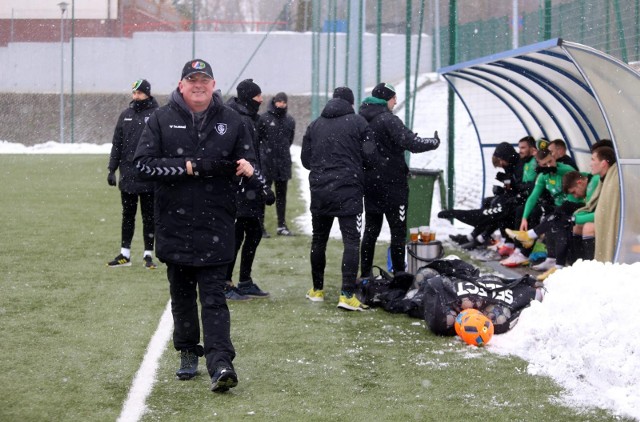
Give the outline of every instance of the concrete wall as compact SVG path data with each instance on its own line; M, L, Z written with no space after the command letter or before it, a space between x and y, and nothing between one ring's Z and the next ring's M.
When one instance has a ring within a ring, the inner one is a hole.
M74 89L76 93L127 93L132 81L142 77L151 81L153 93L166 94L176 87L183 64L192 58L192 34L188 32L154 33L136 33L133 38L76 38L74 48ZM265 37L265 33L239 33L197 32L196 37L196 56L209 61L212 65L219 89L226 93L242 79L253 78L267 95L282 91L294 94L306 94L311 92L312 33L278 32ZM61 43L11 43L6 47L0 48L0 92L27 93L60 93ZM405 36L386 34L382 36L382 79L393 83L405 78ZM363 43L363 81L366 88L376 84L376 42L374 34L366 34ZM336 34L336 85L345 85L345 34ZM325 89L326 56L328 51L332 70L333 52L327 50L327 35L323 34L320 48L321 90ZM431 71L431 37L423 36L420 66L422 72ZM71 43L64 43L64 90L69 93L71 84ZM413 37L412 46L414 53L417 45L417 37ZM350 86L354 85L356 75L350 75ZM411 72L416 68L412 62Z
M138 33L132 39L77 38L75 43L74 90L74 142L110 143L117 117L130 101L130 88L133 81L142 77L150 80L153 95L164 105L167 96L177 85L183 64L191 58L192 33ZM196 33L196 56L211 62L218 87L224 94L235 95L235 86L240 80L251 77L260 85L267 101L278 91L289 93L291 114L297 121L296 143L300 141L310 118L311 66L311 33L271 33L265 40L263 33ZM0 113L4 121L0 127L0 140L30 145L59 139L60 43L12 43L0 49ZM394 83L405 78L405 36L383 35L382 40L382 80ZM365 38L363 47L363 84L369 89L376 84L375 36L369 34ZM65 142L71 142L71 89L70 44L64 43ZM336 85L345 85L344 34L338 34L336 53ZM427 36L422 41L421 72L431 71L431 41ZM320 47L321 93L325 93L327 44L324 37ZM354 85L356 75L350 75L350 87ZM412 45L415 52L418 39L414 37ZM329 52L331 66L333 54ZM262 46L253 54L263 40ZM266 111L266 104L260 111Z

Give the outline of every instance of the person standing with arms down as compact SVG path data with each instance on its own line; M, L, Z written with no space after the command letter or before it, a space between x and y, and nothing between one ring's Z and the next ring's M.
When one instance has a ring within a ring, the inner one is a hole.
M171 306L174 324L173 341L175 349L181 352L181 365L175 375L182 380L193 378L197 374L198 356L205 356L207 369L211 379L211 391L222 392L237 385L238 379L232 363L235 353L230 336L230 315L224 292L228 264L233 260L237 185L236 176L253 177L253 167L249 162L255 159L251 140L239 115L224 105L219 90L214 94L215 82L211 66L203 60L193 59L184 65L178 87L171 95L168 104L158 109L150 118L141 139L134 159L142 177L155 181L156 255L166 265L171 297ZM201 306L201 315L204 337L204 349L200 344L200 323L197 301L199 295Z
M416 153L434 150L440 146L440 140L436 131L433 138L421 138L404 125L400 118L391 113L397 102L395 88L387 83L379 83L372 91L372 96L364 99L359 112L368 122L374 137L377 149L384 163L384 167L368 168L365 172L365 227L361 249L361 277L366 278L371 277L376 242L383 224L383 217L387 218L391 233L390 252L394 272L405 271L405 249L409 188L407 179L409 171L405 159L405 151Z
M260 220L264 218L265 202L272 206L275 199L272 190L267 186L258 164L255 170L255 177L260 182L254 186L247 183L242 185L238 192L236 221L235 226L235 253L233 261L228 265L227 276L228 284L226 294L227 300L245 300L252 297L259 298L268 298L269 293L261 290L251 277L252 267L258 247L261 241L263 233ZM251 79L245 79L237 85L237 97L230 98L226 105L238 113L245 125L247 136L251 143L256 154L256 163L260 163L259 150L259 141L256 126L258 118L258 110L262 102L261 88ZM231 280L237 256L241 249L241 254L238 287L234 286Z
M306 294L306 298L315 302L324 302L324 272L326 264L326 247L334 219L338 218L344 246L342 261L342 284L338 307L352 311L361 311L368 307L359 301L355 294L358 263L364 181L363 170L365 166L378 164L375 159L377 152L366 120L355 113L353 108L354 98L352 91L346 87L335 88L332 99L328 101L320 116L309 125L303 138L301 157L302 165L310 171L309 178L311 194L312 232L312 242L310 256L313 286Z
M113 260L107 263L108 268L131 266L131 245L135 229L136 214L139 200L142 215L144 248L143 259L145 267L150 270L158 268L152 259L154 240L154 217L153 206L154 196L153 192L154 188L153 182L143 181L138 178L138 173L133 162L133 156L136 150L139 140L149 116L158 108L158 103L151 94L151 85L146 79L139 79L132 84L132 99L128 108L120 114L113 136L112 145L108 167L109 171L107 181L110 186L116 186L116 172L119 168L120 176L118 185L121 193L122 214L121 231L121 250L119 255Z
M274 183L275 187L277 222L277 236L293 236L286 223L286 200L288 181L292 176L292 165L290 148L294 140L295 130L295 119L288 114L288 98L285 92L278 92L268 105L268 110L260 116L258 127L260 139L260 150L261 168L269 186Z

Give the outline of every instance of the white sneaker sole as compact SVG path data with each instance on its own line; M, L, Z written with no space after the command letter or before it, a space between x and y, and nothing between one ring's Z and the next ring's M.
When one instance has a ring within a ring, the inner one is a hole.
M352 311L363 311L365 310L359 307L354 307L345 303L340 302L337 306L339 308Z
M310 295L305 295L306 298L313 302L324 302L324 298L314 297L308 296Z

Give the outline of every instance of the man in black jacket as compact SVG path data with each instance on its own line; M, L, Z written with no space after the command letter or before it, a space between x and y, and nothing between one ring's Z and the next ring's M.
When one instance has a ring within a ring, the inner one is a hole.
M239 190L237 199L238 203L235 226L235 253L233 261L228 265L227 276L228 284L226 294L228 300L245 300L252 297L259 298L269 297L269 293L262 290L253 280L251 276L253 262L263 235L261 221L264 217L265 201L271 206L275 199L272 190L266 185L266 181L260 171L259 141L256 126L259 108L262 102L261 88L251 79L245 79L237 85L237 97L230 98L226 105L240 114L246 129L248 138L251 142L256 155L254 176L259 179L260 184L253 186L247 183L242 185ZM231 280L237 256L241 249L241 254L238 287L234 286Z
M198 356L205 356L207 369L212 379L211 391L221 392L236 386L239 381L232 365L235 353L230 337L230 315L224 294L227 266L232 261L235 246L234 227L236 204L237 176L252 177L255 157L251 140L239 115L224 105L219 91L214 94L215 82L210 64L195 58L185 64L177 89L172 93L168 104L160 108L151 116L143 133L134 159L142 177L155 181L156 255L167 267L174 324L173 342L175 349L181 351L181 365L176 374L179 379L191 379L197 374ZM205 347L200 346L200 326L197 301L199 295Z
M324 301L324 271L326 264L326 247L335 216L338 218L344 246L342 261L342 284L338 307L348 310L361 311L367 307L355 296L359 249L364 178L363 170L366 165L375 165L376 151L372 136L365 119L355 113L353 108L354 98L352 91L347 86L335 89L332 99L328 101L320 116L309 125L303 138L301 157L302 165L310 171L309 178L311 197L312 228L313 232L310 257L312 274L313 288L307 292L306 297L315 302Z
M529 192L529 186L522 183L523 167L519 154L509 142L501 142L496 147L492 156L492 163L494 167L504 169L496 174L496 179L500 184L492 186L494 196L483 198L482 207L478 209L466 210L455 209L443 210L438 213L438 218L455 218L464 223L475 227L470 235L455 235L449 236L455 241L461 244L464 249L473 249L488 241L492 233L498 229L502 231L514 225L516 216L515 211L518 206L524 204ZM484 256L478 256L480 260L498 259L498 255L490 253L483 253ZM508 250L505 254L512 251Z
M365 227L361 249L361 274L363 278L370 277L373 263L376 242L382 226L384 216L387 220L391 233L390 252L394 272L405 271L406 214L407 216L409 190L407 177L409 172L405 159L405 151L416 153L434 150L441 144L436 131L433 138L421 138L404 125L400 118L391 113L397 102L395 88L387 83L379 83L372 91L372 96L365 98L358 113L367 120L374 136L377 148L385 165L365 170Z
M285 92L278 92L269 103L267 111L260 116L258 127L260 142L260 149L261 169L267 180L268 185L275 184L276 208L278 226L277 227L277 236L293 236L286 223L286 200L288 181L292 176L292 164L290 148L294 140L295 128L295 120L288 112L288 98Z
M121 250L119 255L113 260L107 263L107 267L118 267L131 266L131 245L135 229L136 214L139 200L142 215L144 248L143 259L146 269L153 269L158 268L152 259L154 240L153 183L140 180L133 159L139 140L149 116L158 108L158 103L151 94L151 85L146 79L139 79L132 84L132 99L128 108L120 114L113 136L112 145L108 167L109 171L107 181L110 186L116 186L116 169L120 172L119 188L121 193L122 214L121 231Z

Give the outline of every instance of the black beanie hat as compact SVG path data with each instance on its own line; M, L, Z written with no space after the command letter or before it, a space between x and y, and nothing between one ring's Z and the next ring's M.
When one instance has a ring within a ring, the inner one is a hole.
M273 101L274 103L282 101L284 102L288 102L288 98L285 92L279 92L274 96Z
M149 97L151 97L151 86L149 82L147 80L143 79L137 79L132 85L132 92L137 91L143 92L145 94Z
M396 94L395 88L390 84L382 82L376 85L372 91L372 96L383 100L388 101L393 98Z
M237 97L243 101L247 101L262 93L261 88L257 84L253 82L253 79L245 79L238 84L237 89Z
M333 94L333 98L340 98L347 101L349 104L353 105L354 103L354 95L351 89L347 87L339 87L335 89Z
M507 142L502 142L496 146L493 156L501 159L511 163L519 158L518 154L513 146Z
M201 73L206 75L213 79L214 78L211 66L205 61L200 59L189 60L184 66L181 75L181 79L184 79L192 74L197 73Z

